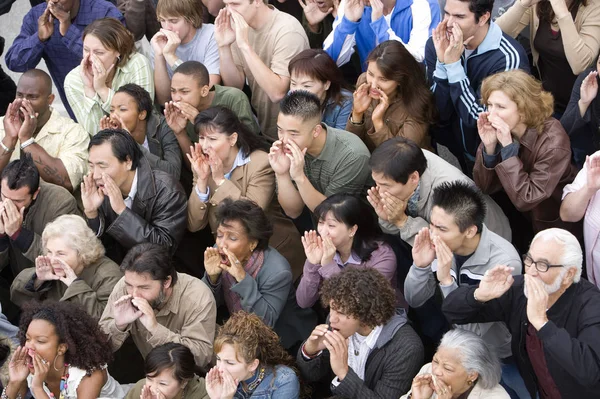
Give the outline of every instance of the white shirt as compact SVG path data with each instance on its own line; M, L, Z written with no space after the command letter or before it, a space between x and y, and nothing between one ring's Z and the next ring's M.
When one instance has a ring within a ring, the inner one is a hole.
M358 376L363 381L364 377L366 362L370 353L375 346L379 336L382 330L382 326L376 326L367 337L363 336L357 332L349 338L348 351L348 365ZM340 383L337 376L332 381L333 386L338 386ZM358 348L358 355L355 354L355 349Z
M138 169L136 169L134 177L130 191L128 195L124 200L125 204L127 208L131 209L135 196L137 192L138 171Z

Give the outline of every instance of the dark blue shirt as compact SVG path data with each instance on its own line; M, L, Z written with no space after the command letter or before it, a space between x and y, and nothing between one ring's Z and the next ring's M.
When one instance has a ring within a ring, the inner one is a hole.
M51 37L45 42L40 41L38 37L38 20L47 7L46 3L40 4L32 8L24 17L20 33L6 54L5 59L7 67L14 72L23 72L35 68L43 57L64 105L71 117L75 119L64 92L64 79L69 72L81 63L83 56L82 34L85 27L95 20L106 17L115 17L124 23L124 17L113 4L103 0L81 0L79 10L76 16L64 37L60 35L58 19L54 18L54 31Z

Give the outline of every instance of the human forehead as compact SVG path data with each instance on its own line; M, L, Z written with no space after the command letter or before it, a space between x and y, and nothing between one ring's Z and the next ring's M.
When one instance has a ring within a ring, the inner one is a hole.
M453 16L471 16L475 14L469 10L470 1L451 0L447 0L444 9L445 14Z
M550 238L546 238L542 237L535 240L531 245L529 249L529 254L531 258L535 261L545 261L551 264L560 264L562 257L564 249L564 244Z
M439 227L454 228L454 227L458 228L453 215L445 212L441 207L435 206L431 209L431 214L430 221L434 226Z

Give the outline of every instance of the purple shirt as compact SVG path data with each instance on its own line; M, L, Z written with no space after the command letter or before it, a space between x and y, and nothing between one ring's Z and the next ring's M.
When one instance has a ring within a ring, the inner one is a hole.
M60 35L59 22L55 17L54 22L54 30L52 36L45 42L40 41L38 37L38 20L47 7L47 3L40 4L32 8L25 16L23 20L20 33L6 53L5 59L7 67L13 72L23 72L35 68L43 57L63 103L71 118L75 119L64 92L64 79L69 72L81 63L83 56L82 34L85 27L95 20L106 17L114 17L124 23L124 18L114 5L104 0L81 0L79 10L76 16L64 37Z
M401 305L405 303L401 293L397 289L397 283L396 272L397 264L396 257L391 247L384 243L380 242L378 247L371 255L370 259L363 263L353 251L345 264L341 260L339 253L336 253L332 262L326 265L313 264L306 260L303 271L302 277L296 292L296 297L298 305L303 308L307 308L313 306L317 301L319 297L319 291L322 281L338 274L348 265L363 268L374 268L384 275L391 283L400 297L397 303Z

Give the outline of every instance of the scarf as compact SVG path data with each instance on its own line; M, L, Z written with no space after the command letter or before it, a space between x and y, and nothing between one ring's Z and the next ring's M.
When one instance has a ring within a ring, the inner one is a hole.
M239 294L232 291L231 288L233 285L238 283L233 276L228 273L223 273L222 278L223 294L229 313L232 314L242 309L242 307ZM260 250L253 252L251 256L244 266L244 270L255 280L257 275L260 271L264 262L264 251Z

